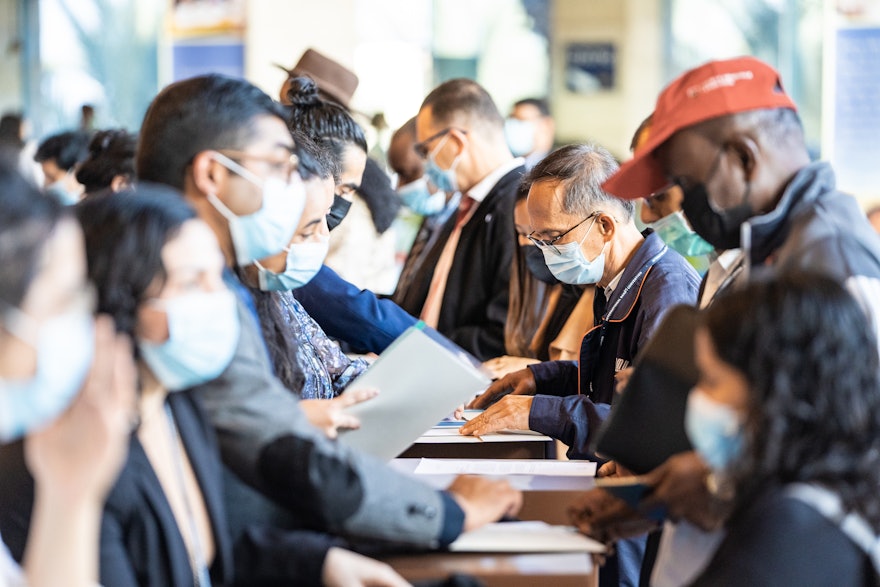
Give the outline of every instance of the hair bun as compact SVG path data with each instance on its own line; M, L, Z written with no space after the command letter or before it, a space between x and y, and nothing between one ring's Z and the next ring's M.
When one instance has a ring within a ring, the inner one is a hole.
M291 79L287 97L293 106L309 106L319 104L321 100L318 94L318 87L315 81L311 77L305 76L298 76Z

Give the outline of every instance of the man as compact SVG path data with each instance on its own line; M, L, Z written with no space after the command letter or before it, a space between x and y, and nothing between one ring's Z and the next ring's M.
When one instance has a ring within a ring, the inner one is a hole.
M218 435L224 463L243 480L294 512L304 524L324 531L430 546L447 543L462 531L497 518L518 506L519 494L507 486L472 478L457 479L448 492L437 492L416 481L398 474L383 464L329 440L310 426L295 397L275 378L255 318L251 299L231 270L266 255L257 251L265 242L265 232L275 232L277 223L290 224L283 216L267 214L269 206L278 206L277 186L286 184L284 196L295 197L298 180L292 155L293 142L282 112L270 98L246 81L207 75L168 85L151 103L142 126L137 161L138 176L143 180L168 184L178 189L215 234L225 258L227 284L238 294L242 333L233 362L218 379L195 388ZM296 217L287 236L280 239L285 247L296 224Z
M555 122L550 113L549 106L545 99L535 98L528 98L517 101L514 105L505 123L505 133L508 144L514 155L524 157L526 169L531 169L552 150L555 134Z
M529 238L543 250L548 267L562 283L598 285L594 300L595 327L583 338L579 362L555 361L540 363L501 378L471 405L482 409L503 394L508 394L460 429L462 434L480 435L503 429L531 429L559 439L570 446L569 458L596 458L591 449L592 439L609 411L613 398L616 373L628 367L651 335L668 308L681 303L695 303L700 280L691 266L651 231L644 237L635 226L633 204L607 195L598 186L618 168L613 156L604 149L590 144L565 146L541 161L530 173L524 183L529 186L528 209L533 231ZM637 585L644 543L618 544L619 558L609 561L601 578L603 585Z
M444 225L436 242L428 251L412 282L398 301L405 310L417 316L483 361L504 354L504 325L507 314L511 260L516 242L512 235L514 202L523 170L522 160L513 158L504 140L503 119L487 91L472 80L454 79L441 84L426 97L416 118L417 152L425 161L427 179L438 188L448 193L460 191L462 195L458 210Z
M404 204L417 214L423 216L423 220L419 228L403 267L392 298L396 302L400 301L424 261L424 256L435 243L440 231L453 212L457 209L460 198L460 193L448 194L429 184L424 174L424 163L413 148L416 143L416 120L414 116L392 135L388 153L389 164L398 177L397 191Z
M620 197L632 199L652 195L671 182L680 186L684 193L683 210L697 234L719 249L742 248L743 264L722 287L732 287L749 278L750 269L763 266L775 271L803 269L824 272L843 283L862 306L876 333L880 330L880 243L853 197L836 191L834 172L827 162L811 163L794 103L783 89L778 73L770 66L751 57L709 62L674 80L658 97L650 136L603 188ZM646 477L653 490L644 504L646 508L665 503L671 520L683 519L707 529L721 524L711 471L694 452L675 455ZM698 563L705 564L718 541L702 536L697 539L711 546ZM582 527L589 529L593 521L587 517ZM619 520L607 519L601 523L612 526ZM690 573L699 572L699 565L691 565Z

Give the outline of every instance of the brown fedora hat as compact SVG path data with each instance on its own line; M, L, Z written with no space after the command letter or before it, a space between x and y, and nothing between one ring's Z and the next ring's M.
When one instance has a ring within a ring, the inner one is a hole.
M305 75L313 79L321 92L325 93L343 106L347 107L359 83L357 75L337 62L314 50L309 47L303 54L295 66L289 69L278 64L274 64L287 72L290 77Z

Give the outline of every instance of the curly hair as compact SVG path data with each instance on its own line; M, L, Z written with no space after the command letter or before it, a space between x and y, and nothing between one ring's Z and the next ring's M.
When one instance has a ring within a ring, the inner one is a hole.
M720 359L744 373L750 387L744 451L730 469L730 480L741 503L752 492L768 485L783 485L797 482L821 484L839 495L846 509L860 513L876 530L880 529L880 501L877 497L880 484L880 388L877 339L859 305L840 284L824 276L808 272L788 272L771 279L760 279L723 297L723 303L713 304L704 316L704 323Z

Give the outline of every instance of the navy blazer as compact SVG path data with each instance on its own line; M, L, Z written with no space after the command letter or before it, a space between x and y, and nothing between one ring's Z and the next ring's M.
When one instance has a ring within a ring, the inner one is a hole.
M318 323L328 336L347 342L358 351L380 354L409 327L416 323L416 319L389 299L380 299L370 290L361 290L338 275L335 271L324 265L315 277L304 286L293 290L293 294L313 319Z

